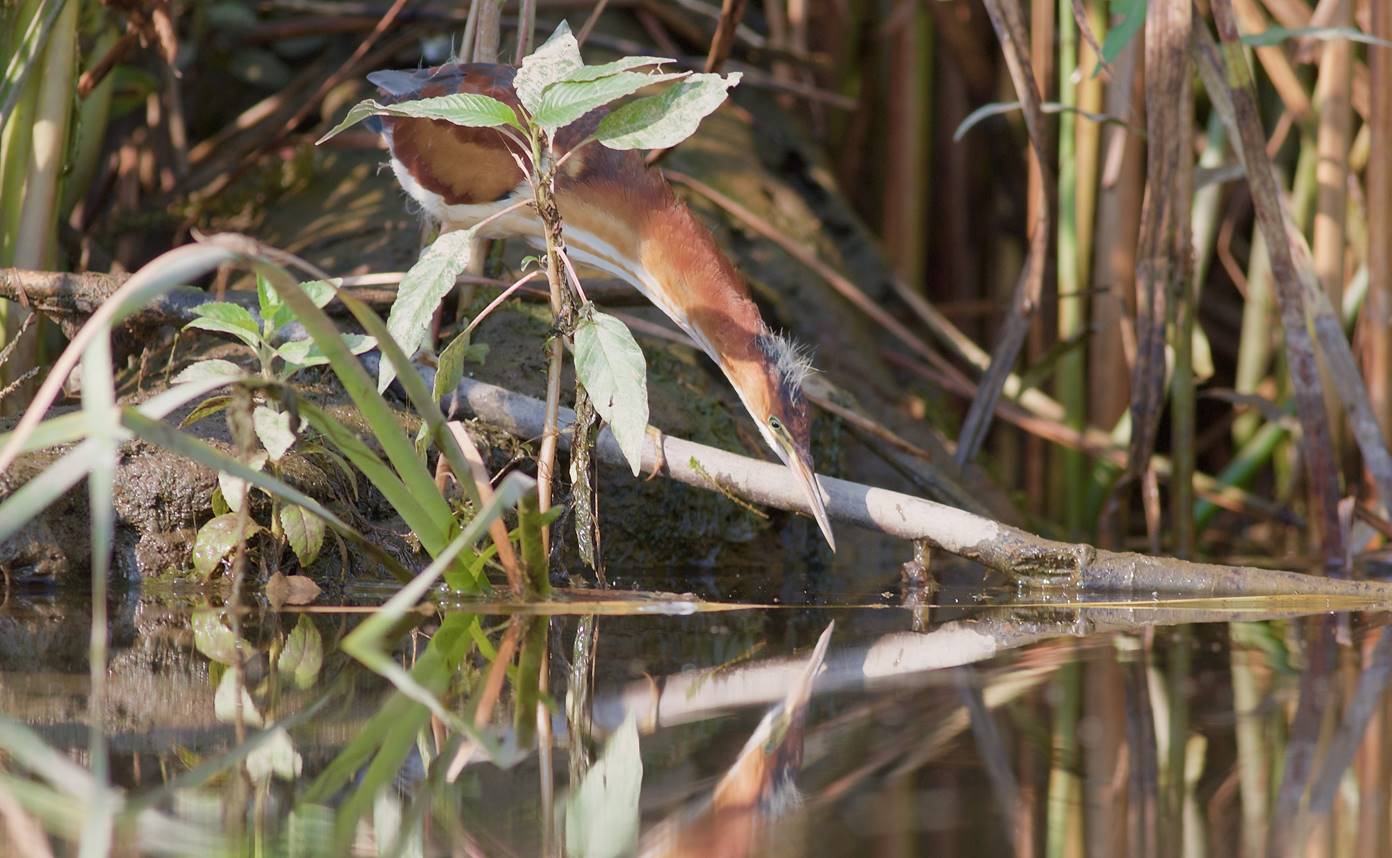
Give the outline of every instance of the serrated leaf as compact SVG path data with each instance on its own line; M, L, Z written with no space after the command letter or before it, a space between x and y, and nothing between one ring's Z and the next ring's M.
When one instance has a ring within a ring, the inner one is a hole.
M262 404L256 407L253 413L253 425L258 437L269 456L271 461L278 462L295 442L296 437L291 428L291 414L287 411L277 412Z
M724 102L728 90L739 82L741 75L736 72L723 77L717 74L693 74L658 95L637 99L619 107L601 121L595 133L596 140L613 149L666 148L674 146L693 134L701 121Z
M225 379L229 382L237 381L246 375L245 371L235 363L222 359L209 359L196 362L184 368L173 379L174 383L188 383L216 379Z
M227 626L222 623L220 615L216 611L206 609L194 612L190 621L194 637L195 648L206 657L215 662L225 665L234 665L241 657L243 651L250 652L250 647L243 642L243 649L239 650L237 637Z
M258 348L260 340L259 332L254 334L249 334L238 326L216 319L194 319L185 325L185 329L199 329L232 335L254 350Z
M337 291L336 287L328 281L322 280L313 280L311 281L304 281L298 284L310 299L314 306L322 308L332 301Z
M584 64L580 56L578 43L572 34L567 22L563 20L546 42L525 58L514 79L514 88L521 103L530 113L535 114L540 107L543 93L548 85L565 80L583 68Z
M219 488L230 512L238 512L246 498L247 482L241 478L219 470L218 477ZM259 471L263 468L268 457L265 452L257 452L245 464L254 470Z
M373 99L366 99L353 106L342 121L316 142L320 144L370 116L377 115L443 120L458 125L472 127L495 127L507 124L518 125L516 114L507 104L487 96L470 93L454 93L449 95L385 105Z
M676 62L670 58L643 56L630 56L608 63L593 65L586 65L567 76L566 81L574 82L594 80L637 68Z
M686 77L689 73L650 74L631 72L621 72L593 80L556 82L545 89L539 107L532 117L539 127L551 132L568 125L593 110L623 98L647 86Z
M437 360L437 367L433 387L433 397L438 401L455 389L463 376L465 361L471 361L482 364L486 358L489 348L488 344L471 344L468 331L457 335L440 354Z
M322 637L308 614L302 614L287 639L277 659L277 668L283 676L289 675L298 688L305 689L313 685L322 666L323 654Z
M626 325L620 320L587 307L574 333L576 374L592 399L598 413L609 423L611 431L629 463L635 476L641 472L641 459L648 418L648 401L646 385L646 363L642 352Z
M452 289L457 278L469 265L474 230L462 230L443 234L432 243L402 279L387 322L387 327L393 338L407 356L413 355L425 339L435 312L444 296ZM378 392L385 391L399 371L384 354L379 369Z
M244 533L238 525L238 514L230 513L210 520L201 527L196 535L192 553L192 558L195 571L200 577L206 579L212 576L229 552L244 539L248 539L261 529L253 522L248 522Z
M279 296L264 275L257 273L256 278L258 305L259 311L263 320L269 323L277 313L283 309L284 305Z
M208 302L193 308L193 312L199 317L186 324L185 329L194 328L229 334L236 337L253 349L257 348L261 340L259 325L249 310L239 305L228 302Z
M264 721L244 685L238 681L238 673L234 670L228 670L223 673L214 696L214 714L218 721L225 723L236 723L239 714L243 724L259 727L264 725ZM240 702L240 713L237 711Z
M255 318L249 310L239 304L219 301L214 301L201 304L193 308L192 312L199 317L220 320L253 334L258 333L258 326Z
M608 740L600 757L586 774L578 789L567 798L565 805L565 851L568 858L616 858L633 853L640 827L640 799L643 771L636 720L631 714Z
M287 503L280 507L278 516L281 527L302 568L308 568L316 559L322 548L325 532L325 525L318 517L296 505Z
M255 748L247 757L245 763L248 775L253 784L265 784L275 777L288 781L298 777L302 770L302 758L295 749L287 731L280 727L276 727L271 732L270 737Z

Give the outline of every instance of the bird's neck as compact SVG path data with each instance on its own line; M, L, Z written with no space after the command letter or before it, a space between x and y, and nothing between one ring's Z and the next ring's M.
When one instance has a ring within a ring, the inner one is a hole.
M589 201L563 209L567 243L574 257L628 281L689 334L733 379L747 367L765 360L757 347L757 338L766 331L757 307L752 301L743 280L708 231L670 191L650 206L608 205L603 200Z

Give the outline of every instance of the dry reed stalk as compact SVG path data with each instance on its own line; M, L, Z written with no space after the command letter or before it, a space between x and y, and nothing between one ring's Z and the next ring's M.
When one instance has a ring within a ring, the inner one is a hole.
M1256 47L1255 53L1267 75L1268 79L1289 112L1298 122L1312 115L1312 107L1310 98L1284 49L1279 46ZM1261 33L1269 28L1269 22L1254 0L1231 0L1241 31L1248 33Z
M1165 340L1171 300L1186 290L1191 280L1192 250L1190 219L1193 181L1192 110L1189 83L1189 42L1192 23L1192 5L1184 0L1163 0L1149 4L1145 26L1146 97L1148 142L1145 199L1143 205L1137 255L1136 357L1131 380L1132 433L1127 473L1140 478L1153 450L1165 396Z
M501 36L501 23L503 0L473 0L479 7L473 57L473 62L494 63L498 61Z
M890 76L885 135L887 139L887 185L882 200L882 237L889 257L900 277L916 289L924 289L929 241L928 210L930 199L930 126L932 113L931 58L926 10L915 1L899 19L899 25L890 37Z
M1392 86L1384 85L1374 92L1371 107L1371 151L1365 175L1369 236L1382 238L1368 241L1367 257L1370 289L1363 311L1363 324L1373 335L1365 337L1364 370L1374 411L1384 435L1392 431L1392 337L1386 334L1392 327L1392 242L1385 239L1392 234ZM1372 36L1392 40L1392 4L1375 1L1372 5ZM1373 78L1392 82L1392 50L1369 50L1369 62Z
M1344 267L1349 168L1348 162L1352 129L1351 86L1353 51L1350 40L1340 38L1327 40L1323 47L1315 93L1315 105L1318 116L1316 135L1316 199L1313 228L1313 270L1332 306L1339 307L1342 301L1345 275ZM1326 408L1331 419L1331 433L1337 457L1343 429L1338 397L1331 384L1325 383ZM1332 0L1330 26L1349 26L1352 22L1352 0Z
M1330 570L1340 569L1345 559L1338 520L1337 505L1339 496L1336 466L1324 405L1321 381L1306 318L1306 310L1274 171L1266 151L1265 138L1256 101L1252 73L1245 57L1231 0L1214 0L1211 6L1222 44L1226 87L1231 103L1256 215L1268 247L1285 338L1290 377L1303 435L1303 458L1325 563Z
M1143 139L1126 128L1112 125L1102 131L1107 163L1098 200L1093 269L1094 296L1090 304L1092 331L1089 367L1089 417L1092 424L1110 426L1123 416L1129 404L1130 364L1123 341L1123 327L1134 314L1136 248L1143 194ZM1106 93L1105 111L1120 116L1130 116L1132 104L1141 104L1140 41L1132 40L1117 59ZM1108 183L1109 174L1114 174L1114 182Z
M1047 100L1051 97L1055 58L1056 17L1052 3L1031 1L1030 55L1041 98ZM1039 439L1027 435L1024 446L1023 479L1026 496L1032 499L1037 514L1044 512L1048 475L1047 471L1048 449ZM1054 205L1044 192L1050 185L1039 172L1042 163L1040 157L1031 150L1028 157L1026 233L1032 237L1038 229L1048 233L1047 221L1041 222L1039 214L1047 208L1051 212ZM1044 313L1037 313L1031 321L1026 347L1028 361L1033 362L1047 353L1049 342Z

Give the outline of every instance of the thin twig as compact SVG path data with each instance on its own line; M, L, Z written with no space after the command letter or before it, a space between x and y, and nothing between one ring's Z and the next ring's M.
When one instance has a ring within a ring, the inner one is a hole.
M479 451L463 424L457 421L450 421L447 426L460 448L471 469L471 475L455 475L461 484L470 477L477 489L479 503L485 507L493 502L492 481ZM524 593L523 574L508 534L507 526L500 517L494 519L489 526L490 536L497 550L497 556L505 572L514 597L522 598ZM446 459L441 455L441 462Z
M481 323L499 306L511 295L526 283L541 275L541 271L533 271L518 280L504 290L471 321L464 331L465 335L471 332Z
M534 36L536 17L536 0L521 0L519 7L518 18L517 41L514 64L520 66L524 58L531 52Z
M139 33L131 29L121 36L118 40L97 62L80 76L77 88L78 97L84 99L100 84L116 65L122 61L139 40Z
M577 46L582 48L608 4L609 0L598 0L576 35Z

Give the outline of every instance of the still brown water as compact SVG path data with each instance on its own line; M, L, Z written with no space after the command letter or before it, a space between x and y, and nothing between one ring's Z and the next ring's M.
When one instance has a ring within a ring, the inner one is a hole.
M386 644L388 678L343 652L340 643L384 597L362 591L276 611L264 605L233 617L203 595L146 592L112 599L109 663L98 703L112 790L92 778L88 645L90 605L79 593L11 592L0 616L0 855L75 854L80 840L111 829L117 855L1087 855L1386 854L1389 850L1389 678L1392 644L1382 613L1329 612L1347 605L1272 601L1083 603L1066 597L946 592L910 600L897 593L841 594L811 606L771 594L760 604L713 604L689 598L624 600L564 607L545 617L444 601L439 612L414 613Z

